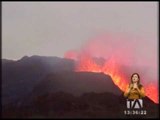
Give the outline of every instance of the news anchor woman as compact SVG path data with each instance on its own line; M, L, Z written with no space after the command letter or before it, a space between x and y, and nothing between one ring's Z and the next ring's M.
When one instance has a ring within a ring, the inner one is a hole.
M143 87L140 83L140 77L138 73L133 73L131 77L131 82L128 86L125 92L124 91L124 96L129 99L140 99L144 97L145 97L145 92Z

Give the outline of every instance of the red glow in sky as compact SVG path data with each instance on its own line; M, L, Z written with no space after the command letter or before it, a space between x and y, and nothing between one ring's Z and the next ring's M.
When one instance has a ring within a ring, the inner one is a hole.
M115 37L108 35L110 36L102 36L95 38L91 40L84 46L83 46L82 50L79 50L79 52L73 50L65 53L65 58L67 58L72 59L76 61L76 66L75 71L79 71L98 72L102 72L107 75L110 75L115 85L116 85L123 91L125 91L130 81L130 77L132 73L132 71L136 72L138 72L133 70L133 66L137 65L141 64L139 65L145 66L145 64L143 64L148 62L145 59L140 59L139 56L137 58L137 52L135 52L136 44L133 44L134 42L131 43L127 42L128 37ZM144 86L146 94L150 99L156 103L159 103L158 98L158 87L156 83L145 79L146 80L142 80L142 84ZM94 57L99 58L104 58L104 60L103 64L99 64ZM121 65L125 64L130 65L130 67L126 69ZM142 76L145 76L149 79L146 74ZM140 72L143 71L142 69Z

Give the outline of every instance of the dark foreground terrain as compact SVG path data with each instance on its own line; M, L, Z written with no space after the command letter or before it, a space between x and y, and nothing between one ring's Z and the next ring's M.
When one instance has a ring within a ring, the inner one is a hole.
M78 97L73 96L72 94L61 92L58 92L50 94L46 94L39 96L34 96L30 102L26 104L27 99L21 103L13 104L11 104L7 106L6 105L4 110L3 108L3 117L6 118L131 118L136 117L141 118L139 117L146 118L154 118L158 117L158 106L151 101L147 98L144 99L144 108L147 112L147 115L136 116L128 116L124 115L124 110L126 110L125 101L125 99L121 96L117 96L110 93L87 93L82 95Z

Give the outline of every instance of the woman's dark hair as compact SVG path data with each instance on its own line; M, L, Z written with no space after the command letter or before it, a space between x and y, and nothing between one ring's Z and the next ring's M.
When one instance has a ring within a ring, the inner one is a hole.
M142 85L140 83L140 75L137 73L133 73L131 77L131 83L133 83L132 78L135 74L136 75L138 76L138 83L137 81L138 85L138 86L141 90Z

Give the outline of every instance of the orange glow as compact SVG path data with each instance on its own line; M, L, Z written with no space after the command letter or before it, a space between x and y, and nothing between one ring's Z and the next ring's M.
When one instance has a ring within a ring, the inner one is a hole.
M102 72L107 75L110 75L115 85L119 87L122 91L125 91L130 81L130 78L127 77L125 73L122 73L125 71L118 65L120 64L116 63L116 59L113 57L112 57L108 60L105 61L103 65L99 65L91 56L87 55L80 55L77 60L76 65L75 71L79 71L96 72ZM155 84L149 84L144 86L146 94L150 99L156 103L159 103L158 98L158 90ZM71 59L73 59L72 57Z
M157 89L159 87L156 87L156 85L152 83L149 84L145 86L146 96L147 96L156 103L160 103L159 102L158 95L159 97Z
M113 80L114 84L116 85L123 91L125 90L128 83L127 82L125 76L122 75L119 70L118 65L116 65L115 61L113 59L109 59L111 60L105 62L104 65L101 66L96 63L91 57L87 56L84 56L80 58L78 62L76 67L76 71L81 71L96 72L103 72L105 74L110 75Z
M123 35L118 33L100 33L100 34L88 39L88 41L79 49L67 51L65 55L65 58L76 60L75 71L102 72L107 75L110 75L115 85L119 87L121 91L125 91L129 83L130 83L131 75L134 72L138 72L140 75L142 84L144 87L146 94L146 96L156 103L159 103L158 88L158 84L154 82L158 81L156 77L157 75L156 70L155 57L151 60L146 60L148 59L150 55L146 54L142 55L141 52L145 50L146 53L150 53L149 51L151 50L147 49L147 47L142 49L142 45L143 47L146 40L146 39L128 35L127 34ZM140 42L136 42L138 39L142 41ZM149 72L151 71L152 73Z
M82 56L79 60L79 61L76 67L76 71L82 71L95 72L101 72L101 66L97 65L96 62L93 61L91 57L86 56Z
M105 74L110 75L113 80L113 81L115 84L116 85L123 91L125 91L126 88L128 83L126 80L126 76L125 76L120 72L120 68L113 58L111 58L108 62L107 61L103 67L102 66L103 71Z
M67 51L64 56L65 58L70 59L76 60L77 56L77 52L72 50L68 51Z

